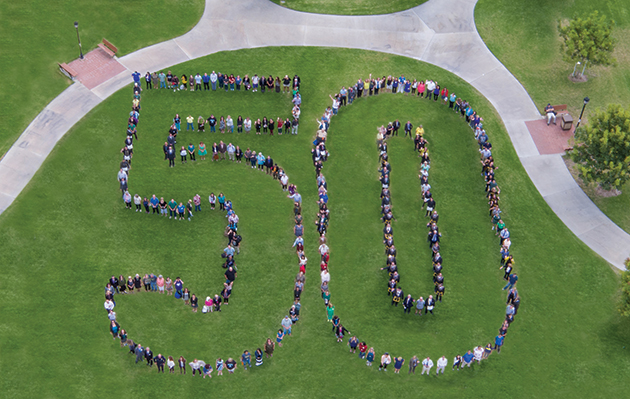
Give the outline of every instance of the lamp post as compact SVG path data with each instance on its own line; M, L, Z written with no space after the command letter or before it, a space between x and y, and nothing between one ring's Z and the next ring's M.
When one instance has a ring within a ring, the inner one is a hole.
M77 34L77 38L80 51L80 59L84 59L84 57L82 51L82 47L81 43L78 29L78 25L79 25L77 21L75 21L74 24L74 26L76 30Z
M582 117L584 112L584 110L586 106L590 100L588 97L585 97L584 99L582 111L581 110L580 116L578 119L578 121L575 129L577 130L581 122Z

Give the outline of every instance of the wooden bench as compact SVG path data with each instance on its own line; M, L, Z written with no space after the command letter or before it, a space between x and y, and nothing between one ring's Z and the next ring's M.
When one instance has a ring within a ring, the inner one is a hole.
M556 113L567 112L567 106L566 104L563 104L559 105L552 105ZM543 108L543 115L547 114L546 113Z
M106 53L111 57L113 58L117 52L119 50L112 43L103 38L101 43L98 44L98 47Z
M59 66L60 71L66 76L70 79L73 80L78 74L78 73L65 63L60 63Z

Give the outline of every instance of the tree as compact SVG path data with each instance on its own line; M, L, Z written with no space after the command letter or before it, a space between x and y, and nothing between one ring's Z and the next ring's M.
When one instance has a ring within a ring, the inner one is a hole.
M559 20L558 27L560 35L563 39L562 47L563 59L568 62L573 62L580 61L583 65L582 75L583 74L587 64L608 66L616 64L616 59L611 56L616 42L612 35L612 31L614 24L614 20L607 20L605 15L599 16L597 9L586 18L582 18L575 16L565 27Z
M587 182L597 182L602 188L607 189L613 187L619 190L630 177L630 108L624 109L618 104L610 104L605 111L597 109L588 124L583 127L579 127L575 133L575 145L570 154L572 159L578 166L580 177Z

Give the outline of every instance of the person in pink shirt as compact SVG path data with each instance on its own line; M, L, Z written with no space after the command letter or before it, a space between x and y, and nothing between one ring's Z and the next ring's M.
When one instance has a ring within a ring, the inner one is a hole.
M201 198L198 193L193 197L193 201L195 206L195 211L201 211Z
M426 86L424 81L420 81L418 84L418 86L417 95L421 97L422 99L424 96Z
M158 285L158 290L160 294L164 294L165 282L165 280L162 275L159 275L156 281L157 287Z

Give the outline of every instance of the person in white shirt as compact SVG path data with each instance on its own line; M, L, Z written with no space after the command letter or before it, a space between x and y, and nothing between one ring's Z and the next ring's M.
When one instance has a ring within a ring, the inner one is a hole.
M473 351L474 356L474 360L478 362L479 365L481 361L484 351L482 347L480 346L476 347L475 347Z
M104 303L104 307L107 311L108 313L114 310L115 305L113 301L109 299L107 299Z
M249 117L247 117L244 122L243 124L245 132L245 133L249 133L251 130L251 121Z
M118 171L117 179L119 183L122 179L128 180L128 174L121 168L119 172Z
M322 285L325 281L326 283L330 282L330 275L327 269L324 269L321 273L321 279Z
M167 365L169 369L169 373L174 373L175 362L174 361L172 356L169 356L167 361Z
M116 312L112 311L110 313L109 311L108 317L110 321L116 321Z
M422 361L423 368L422 369L421 375L425 374L429 375L430 371L434 364L432 360L428 357Z
M440 371L444 374L444 370L448 363L447 357L443 356L437 360L437 366L436 375L439 375Z
M329 248L325 242L319 246L319 252L322 257L327 253L329 252Z
M193 377L197 371L201 376L202 372L201 369L204 365L205 367L205 362L197 359L194 359L194 361L189 363L189 364L193 371Z
M281 185L282 185L282 189L283 191L287 191L288 189L288 176L285 174L283 174L280 179Z
M212 71L212 72L210 75L210 81L212 85L212 90L215 91L216 91L216 87L218 79L218 75L214 72L216 71Z

